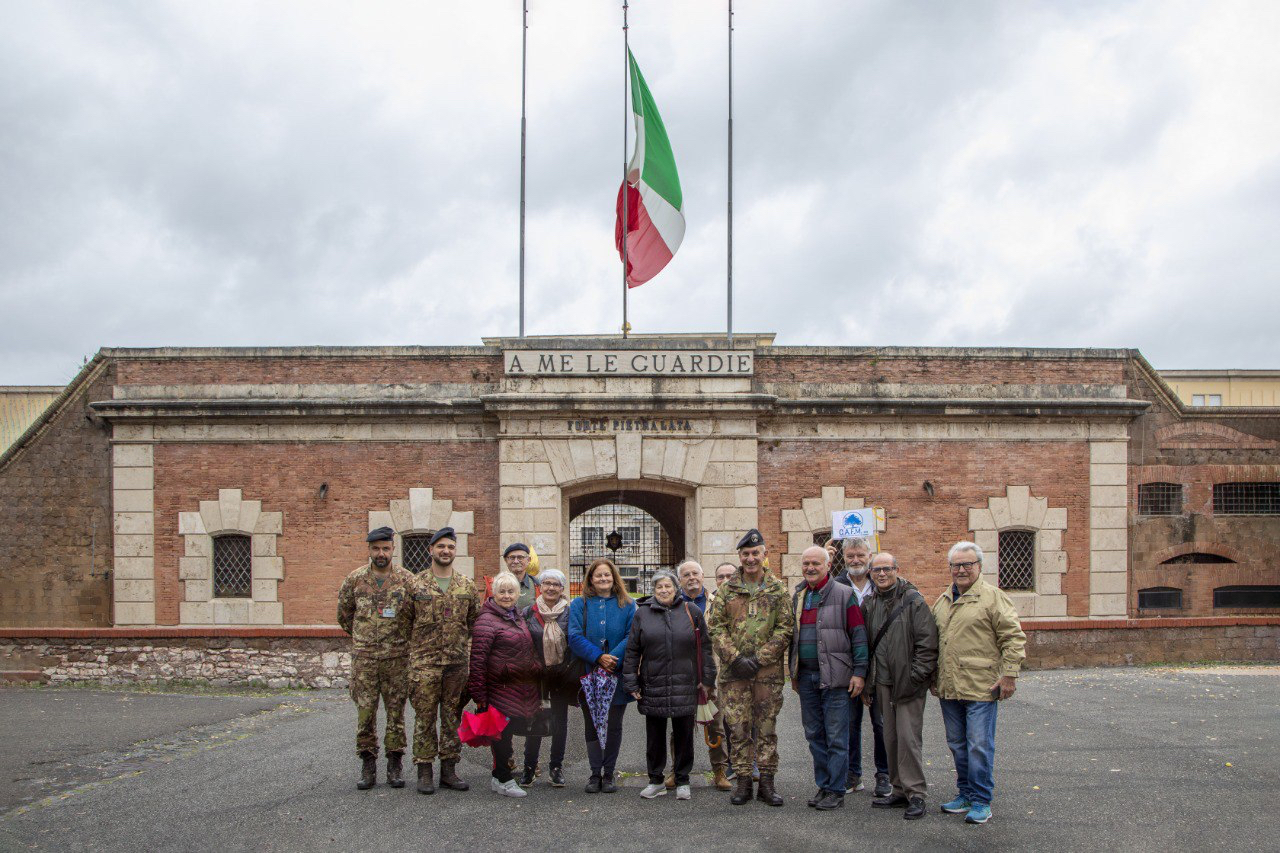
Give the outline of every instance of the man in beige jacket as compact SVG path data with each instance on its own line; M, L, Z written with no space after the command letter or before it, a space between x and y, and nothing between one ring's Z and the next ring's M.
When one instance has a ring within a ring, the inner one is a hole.
M1012 601L1002 590L982 580L983 552L974 542L960 541L950 548L948 559L952 583L931 608L940 634L937 679L933 692L940 700L947 740L957 771L958 797L940 807L944 813L965 814L967 823L985 823L990 817L994 783L993 767L998 701L1012 697L1025 652L1025 637Z

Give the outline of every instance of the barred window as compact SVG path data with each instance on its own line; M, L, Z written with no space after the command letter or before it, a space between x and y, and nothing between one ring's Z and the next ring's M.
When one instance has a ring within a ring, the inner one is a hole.
M213 538L213 594L215 598L250 597L252 583L252 560L251 537L246 535L221 535Z
M402 536L402 566L416 575L430 568L432 563L429 547L430 540L433 532L418 534L408 534Z
M1257 585L1255 586L1227 586L1214 589L1213 594L1213 608L1280 608L1280 586L1271 586Z
M1280 515L1280 482L1236 482L1215 484L1213 494L1213 510L1215 514L1234 515Z
M1235 564L1234 560L1215 554L1195 552L1181 555L1162 561L1161 565L1196 564Z
M1169 587L1153 587L1138 591L1138 608L1143 610L1166 609L1183 609L1182 599L1183 594L1181 589Z
M1035 535L1034 531L1018 530L1007 530L999 533L998 546L998 587L1007 590L1035 590Z
M1181 515L1183 497L1181 484L1173 483L1158 482L1141 484L1138 488L1138 515Z

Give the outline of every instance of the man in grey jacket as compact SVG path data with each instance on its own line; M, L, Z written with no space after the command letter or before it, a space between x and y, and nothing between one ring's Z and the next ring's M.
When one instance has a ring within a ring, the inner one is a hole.
M927 788L923 770L922 747L923 714L926 698L935 678L938 655L938 631L929 606L912 584L898 577L898 567L893 554L882 552L872 558L869 571L877 592L863 604L864 619L871 646L868 684L874 686L877 701L882 711L884 736L892 787L891 795L872 800L874 808L905 808L904 819L912 820L924 817ZM864 702L869 704L869 691L865 691Z

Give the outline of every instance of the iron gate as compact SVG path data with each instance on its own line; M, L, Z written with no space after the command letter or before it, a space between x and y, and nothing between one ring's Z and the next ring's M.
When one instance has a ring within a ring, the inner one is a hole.
M653 573L662 568L673 568L674 550L668 534L659 522L645 510L626 504L606 504L585 511L570 521L570 560L568 574L571 595L580 595L587 567L596 559L603 557L610 559L616 564L629 592L635 595L651 594ZM614 543L619 545L616 550L609 548L611 534L617 533Z

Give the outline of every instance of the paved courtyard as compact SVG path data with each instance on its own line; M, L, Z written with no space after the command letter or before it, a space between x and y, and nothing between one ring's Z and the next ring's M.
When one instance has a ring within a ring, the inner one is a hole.
M844 810L822 814L804 807L813 781L794 694L789 693L780 724L782 763L778 783L787 807L775 810L756 802L737 808L699 777L692 802L638 799L643 767L643 724L631 711L620 765L629 775L619 794L586 796L581 719L570 717L569 787L554 790L540 782L523 801L500 798L487 791L487 750L465 749L462 773L474 786L470 793L444 791L430 797L381 785L364 794L353 789L358 767L352 748L354 710L342 691L258 695L22 688L0 690L0 850L372 850L421 848L433 850L738 850L959 849L1092 850L1275 849L1280 831L1280 733L1277 729L1280 677L1275 668L1081 670L1027 673L1000 715L995 818L978 828L937 812L937 804L952 796L952 775L936 701L929 700L924 741L930 782L930 814L919 822L904 822L899 811L871 810L869 794L849 795ZM705 769L705 750L699 748L697 769Z

